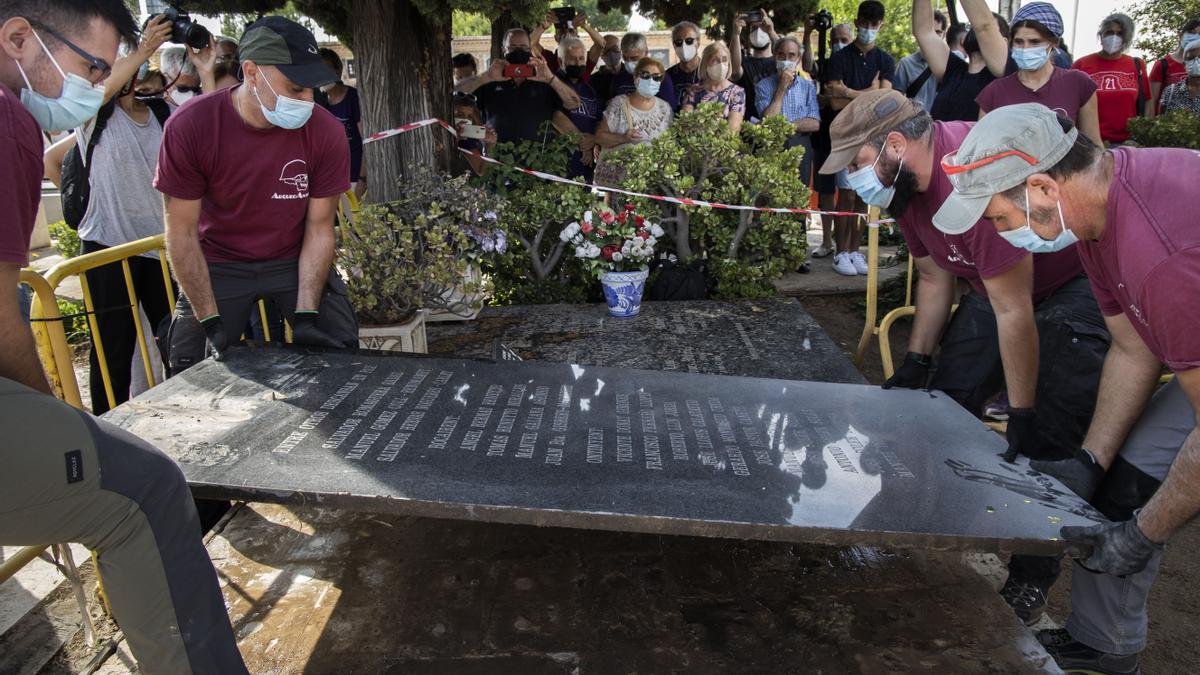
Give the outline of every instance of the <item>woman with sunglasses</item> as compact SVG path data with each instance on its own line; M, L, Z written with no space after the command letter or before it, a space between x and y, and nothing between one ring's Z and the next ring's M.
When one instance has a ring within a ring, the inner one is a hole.
M699 69L704 75L703 81L686 92L681 112L690 112L700 105L707 103L719 103L724 105L724 117L728 122L731 133L738 134L744 119L746 107L746 92L742 87L730 81L731 71L731 52L722 40L710 44L704 50Z
M596 168L595 184L612 187L620 181L619 168L603 163L603 158L612 152L639 144L648 143L668 129L673 117L673 111L668 103L657 96L665 75L665 69L662 63L652 57L644 57L636 63L633 76L636 87L633 92L616 96L611 100L595 133L596 140L601 148L601 161Z

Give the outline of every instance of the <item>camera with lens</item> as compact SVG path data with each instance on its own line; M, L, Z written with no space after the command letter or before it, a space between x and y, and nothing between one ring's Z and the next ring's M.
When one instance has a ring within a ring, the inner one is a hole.
M822 9L813 16L813 28L819 32L825 32L830 30L833 25L833 15L826 9Z
M175 6L168 6L161 14L152 16L148 19L147 24L163 17L171 24L171 34L169 39L171 43L186 45L197 50L208 46L211 38L210 32L203 26L193 21L187 12Z

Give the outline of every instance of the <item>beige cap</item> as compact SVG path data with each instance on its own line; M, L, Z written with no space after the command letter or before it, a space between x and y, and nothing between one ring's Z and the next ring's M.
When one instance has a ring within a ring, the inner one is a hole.
M834 174L847 167L865 143L882 133L894 129L902 123L920 114L921 109L910 101L900 92L890 89L881 89L868 92L859 96L838 114L830 127L831 153L820 169L821 174Z

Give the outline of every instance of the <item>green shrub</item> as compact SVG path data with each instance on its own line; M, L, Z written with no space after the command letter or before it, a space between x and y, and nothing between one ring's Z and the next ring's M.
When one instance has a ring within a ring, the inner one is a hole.
M1144 147L1173 147L1200 150L1200 116L1190 111L1178 110L1152 119L1140 118L1132 118L1129 122L1129 129L1133 141Z
M79 301L57 297L58 312L63 318L63 325L68 343L75 344L84 343L89 340L90 332L84 304Z
M49 225L49 233L57 249L64 259L69 259L79 256L81 252L81 245L77 231L69 227L64 221L61 220Z

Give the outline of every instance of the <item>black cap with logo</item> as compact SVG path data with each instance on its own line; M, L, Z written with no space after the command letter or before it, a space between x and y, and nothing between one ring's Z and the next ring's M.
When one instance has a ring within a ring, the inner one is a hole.
M299 24L281 16L266 16L247 26L239 44L238 53L242 61L251 61L258 65L268 65L276 67L292 82L303 87L316 88L337 81L338 76L321 60L315 38L311 32Z

